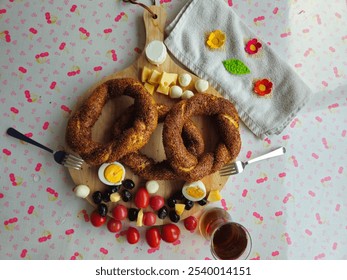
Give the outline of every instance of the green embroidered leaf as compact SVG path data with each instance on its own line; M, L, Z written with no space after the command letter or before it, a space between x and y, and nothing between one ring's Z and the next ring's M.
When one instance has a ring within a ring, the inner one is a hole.
M237 75L249 74L250 72L249 68L240 60L236 59L231 59L223 61L223 64L225 68L228 72L232 74Z

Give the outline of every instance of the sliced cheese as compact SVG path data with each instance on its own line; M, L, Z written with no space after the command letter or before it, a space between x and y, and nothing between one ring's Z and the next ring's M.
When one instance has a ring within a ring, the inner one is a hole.
M141 208L138 213L136 224L138 226L143 226L143 211Z
M148 78L148 83L152 84L153 85L158 85L160 81L162 75L163 74L156 70L153 70L151 75L149 79Z
M162 86L168 87L172 85L176 85L178 76L179 75L175 73L171 73L163 72L161 78L159 82Z
M144 83L145 82L151 77L152 71L152 70L145 66L144 67L142 71L141 77L141 81Z
M156 91L159 93L166 95L169 95L170 87L168 86L164 86L161 84L160 83Z
M149 83L145 82L144 85L144 86L148 92L149 92L152 96L155 90L155 86Z
M121 198L120 194L117 192L113 193L110 195L110 201L113 202L118 202Z
M181 216L185 209L185 204L182 204L179 203L175 204L175 211L177 215Z

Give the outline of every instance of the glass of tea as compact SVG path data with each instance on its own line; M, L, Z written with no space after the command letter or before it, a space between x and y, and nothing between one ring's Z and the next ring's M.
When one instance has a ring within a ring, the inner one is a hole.
M200 217L199 222L199 229L204 238L211 241L211 253L215 259L226 260L245 260L249 256L252 245L251 237L246 228L239 224L232 221L229 213L222 208L214 207L205 210Z

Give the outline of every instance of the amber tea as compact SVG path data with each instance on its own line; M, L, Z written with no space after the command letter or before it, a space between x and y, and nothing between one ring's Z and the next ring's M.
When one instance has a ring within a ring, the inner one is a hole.
M229 260L242 259L246 259L250 253L251 247L251 239L247 230L241 225L231 221L231 217L228 212L221 208L213 208L205 211L200 218L199 225L200 232L207 240L211 240L211 254L217 259Z

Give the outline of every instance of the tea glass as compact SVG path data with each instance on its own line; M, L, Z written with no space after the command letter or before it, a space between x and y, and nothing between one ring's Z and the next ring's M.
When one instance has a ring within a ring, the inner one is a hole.
M209 208L204 211L200 217L199 222L199 228L200 232L205 239L210 241L210 249L212 254L215 259L224 260L246 260L251 251L252 245L251 236L246 228L240 224L232 221L230 214L225 210L218 207Z

